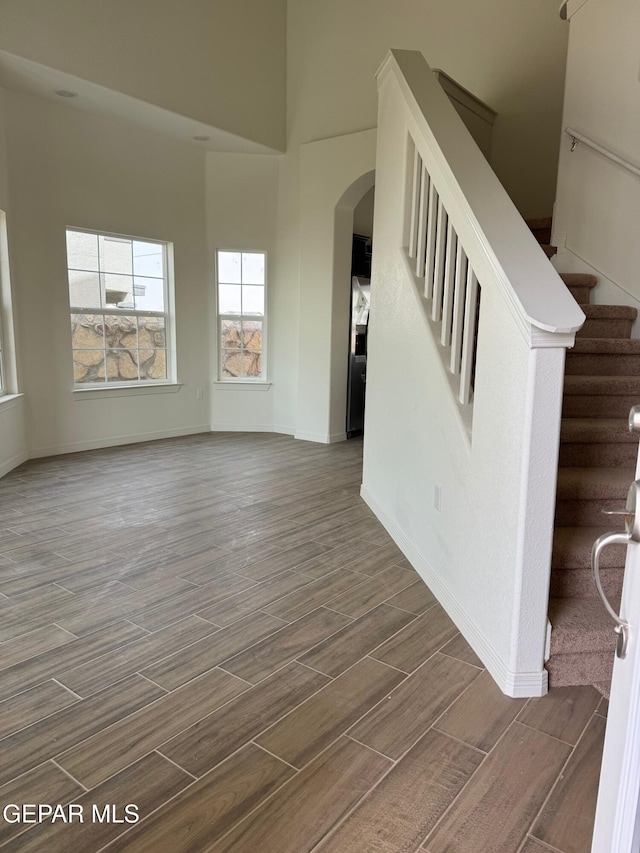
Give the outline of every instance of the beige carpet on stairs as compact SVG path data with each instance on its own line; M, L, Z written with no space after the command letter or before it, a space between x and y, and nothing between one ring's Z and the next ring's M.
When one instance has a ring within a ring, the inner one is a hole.
M561 276L585 312L587 320L577 336L575 347L567 353L550 594L551 654L547 663L550 687L591 684L608 696L615 646L613 624L598 597L591 575L591 548L596 538L604 532L623 526L619 517L603 515L604 506L624 507L628 487L634 478L638 439L627 430L627 419L630 406L640 403L640 341L629 338L637 310L626 306L591 304L591 295L597 281L594 276L568 273ZM625 547L615 545L602 552L601 571L603 586L614 607L619 604L624 567Z

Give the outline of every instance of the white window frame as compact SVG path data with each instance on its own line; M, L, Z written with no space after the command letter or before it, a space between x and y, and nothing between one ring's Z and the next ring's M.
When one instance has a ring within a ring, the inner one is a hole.
M3 327L2 318L2 312L0 312L0 397L7 395L5 374L4 359Z
M267 315L268 293L268 253L262 249L246 249L222 247L217 247L215 255L216 285L215 290L216 312L216 342L217 382L226 385L239 385L264 387L268 385L267 372ZM264 259L264 309L262 315L254 314L221 313L219 309L219 292L220 284L226 284L220 281L219 272L219 254L225 252L241 254L255 254L262 255ZM222 377L222 363L221 328L223 320L242 321L243 319L249 321L261 320L262 326L261 375L254 377Z
M159 239L102 231L74 226L67 226L65 230L65 240L67 232L78 232L117 240L136 241L162 246L163 262L163 281L164 311L157 311L112 307L106 308L78 307L71 304L69 294L69 316L76 314L89 314L99 316L160 317L164 318L165 340L166 377L157 379L132 379L125 381L108 381L105 368L105 379L97 382L74 382L74 391L100 391L170 385L177 385L177 379L175 337L175 301L173 267L173 244ZM70 267L67 259L67 273L76 267ZM86 271L102 274L99 269ZM108 349L105 342L105 356ZM73 355L73 345L71 349Z
M15 349L15 336L8 247L7 218L5 211L0 210L0 400L11 399L19 393L18 388Z

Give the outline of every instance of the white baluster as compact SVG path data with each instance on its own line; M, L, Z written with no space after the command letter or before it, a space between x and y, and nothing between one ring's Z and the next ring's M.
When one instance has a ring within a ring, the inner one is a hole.
M459 250L457 260L453 309L451 350L450 371L456 375L460 372L464 315L466 280L468 260L458 241Z
M411 204L409 216L410 220L409 240L408 247L409 257L414 258L416 255L418 227L418 210L420 195L420 188L422 173L422 161L417 149L414 146L413 167L413 172L411 190Z
M433 288L432 319L437 322L441 319L442 310L443 288L444 271L448 233L447 226L448 216L441 201L439 201L437 219L437 232L435 254L435 260Z
M470 266L467 275L466 297L461 368L459 401L464 404L470 403L472 391L471 387L473 363L477 344L476 324L478 295L478 281Z
M424 294L427 299L432 298L433 292L433 280L435 260L435 249L437 226L438 194L431 180L429 191L428 216L427 226L426 245L425 286Z
M417 240L416 257L416 276L420 277L424 276L425 264L425 242L427 229L428 203L430 188L430 179L425 167L422 165L418 218Z
M461 257L462 249L451 221L449 221L447 231L447 245L445 265L443 302L442 317L441 342L443 346L449 346L451 342L453 307L456 269L462 262Z

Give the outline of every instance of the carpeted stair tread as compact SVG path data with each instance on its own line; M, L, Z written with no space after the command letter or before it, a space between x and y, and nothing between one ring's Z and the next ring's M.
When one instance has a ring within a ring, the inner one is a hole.
M559 273L560 277L567 286L584 287L591 289L597 284L597 280L594 275L583 273Z
M601 535L611 530L611 525L607 525L606 518L603 514L603 527L557 527L554 532L552 556L552 567L554 571L581 569L591 569L591 553L594 541ZM600 559L600 568L624 568L626 553L626 545L612 545L602 551Z
M593 685L610 680L614 657L614 652L610 649L598 652L580 652L572 654L556 654L545 663L549 676L549 685L550 689L567 686Z
M595 276L579 273L569 274L560 274L560 276L574 298L581 305L590 304L591 292L597 281Z
M608 681L594 682L593 686L604 698L609 699L610 697L611 684L611 680L606 680Z
M625 305L606 305L585 303L581 305L585 315L585 322L582 327L577 333L576 338L630 338L632 326L637 314L636 309Z
M626 319L635 320L637 315L637 309L630 306L613 304L591 304L581 307L588 319L592 318L605 319Z
M640 375L640 340L625 338L576 338L575 346L567 352L566 365L565 370L567 375Z
M551 598L596 598L598 593L593 581L591 569L583 568L572 568L564 567L560 569L556 568L551 573L549 594ZM601 568L600 573L601 584L608 599L614 608L618 607L621 599L624 576L624 568Z
M552 625L550 654L576 654L592 652L615 651L616 639L613 622L599 598L561 598L549 600L549 619ZM587 683L593 683L594 679Z
M598 353L619 355L632 354L640 354L640 340L636 339L602 338L591 338L585 337L576 339L574 347L568 351L567 355L573 355L579 353L586 353L593 354Z
M634 471L623 467L584 468L576 467L567 467L558 469L557 500L572 500L589 501L602 500L604 504L608 501L621 501L623 506Z
M626 421L620 418L563 418L561 424L561 443L621 443L630 444L637 448L638 442L638 437L629 431Z
M640 376L626 375L565 375L564 390L565 395L621 396L637 394L640 398Z

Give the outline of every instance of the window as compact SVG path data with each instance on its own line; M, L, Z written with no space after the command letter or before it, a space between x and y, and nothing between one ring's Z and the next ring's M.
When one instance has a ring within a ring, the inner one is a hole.
M217 291L219 347L219 376L220 380L253 381L265 379L265 321L266 253L257 251L217 251Z
M149 384L176 380L170 346L171 330L168 260L170 245L162 242L70 229L66 231L68 275L72 336L74 380L76 387Z

